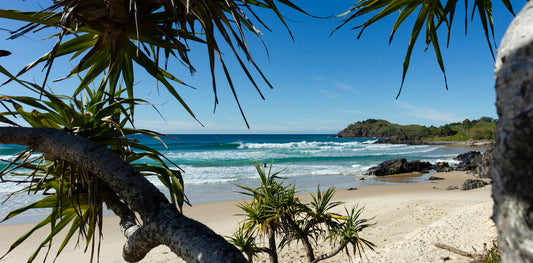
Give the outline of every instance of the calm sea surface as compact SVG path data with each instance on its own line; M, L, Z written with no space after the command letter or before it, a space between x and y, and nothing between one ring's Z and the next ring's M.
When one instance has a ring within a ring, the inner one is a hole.
M394 184L399 182L375 180L370 176L362 176L367 169L386 160L403 157L409 160L419 160L432 162L443 161L454 163L452 158L470 149L462 147L452 147L413 145L372 144L376 138L336 138L332 135L225 135L171 135L177 139L164 138L167 148L158 141L144 136L141 141L149 146L158 150L183 169L186 193L192 204L226 200L243 199L242 195L238 194L236 185L256 186L259 180L252 162L273 164L273 172L285 169L281 174L290 183L294 183L300 192L314 192L318 184L324 189L334 185L337 189L380 184ZM26 205L37 200L38 196L30 195L17 195L0 206L0 218L4 218L7 213L14 208ZM0 159L9 160L13 158L11 154L20 151L24 147L9 145L0 145ZM13 183L1 183L0 194L3 201L7 194L21 187ZM44 212L34 211L10 223L34 221ZM149 178L153 183L161 189L162 185L157 178ZM421 182L425 177L413 178L412 182Z

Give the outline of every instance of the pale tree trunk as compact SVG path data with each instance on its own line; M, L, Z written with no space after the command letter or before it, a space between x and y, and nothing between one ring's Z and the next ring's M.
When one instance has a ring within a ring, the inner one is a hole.
M79 167L94 174L107 184L109 189L102 193L104 199L111 209L121 217L121 227L127 239L123 252L124 259L129 262L139 261L154 247L161 244L168 246L173 252L188 262L247 262L243 255L223 238L204 225L181 214L166 198L160 191L135 169L112 152L84 137L71 135L59 130L42 128L28 128L0 127L0 144L16 144L28 146L44 154L46 158L64 160L75 164ZM138 213L142 221L142 226L136 226L132 210ZM118 193L125 203L121 202L113 192Z
M272 263L278 263L278 258L276 242L276 237L275 239L276 234L275 230L271 227L269 227L268 230L269 234L268 232L269 253L270 261Z
M494 179L493 192L494 204L494 219L497 226L499 238L498 244L502 254L502 262L533 262L533 1L529 1L510 25L500 45L498 56L495 67L497 104L499 119L496 131L496 151L492 175Z

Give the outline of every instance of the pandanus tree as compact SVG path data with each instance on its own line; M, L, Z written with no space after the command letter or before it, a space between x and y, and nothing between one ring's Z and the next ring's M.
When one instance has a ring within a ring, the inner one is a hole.
M55 1L48 9L28 13L0 9L0 17L30 22L13 34L14 38L44 27L56 28L60 32L52 37L58 40L52 50L22 70L18 75L43 62L47 68L47 76L56 57L67 56L79 59L69 76L83 76L72 98L85 91L88 84L98 81L96 93L102 93L110 106L115 98L128 98L125 115L117 123L133 114L135 104L133 93L133 65L139 66L165 86L186 110L193 115L172 84L186 85L160 65L160 59L177 59L187 65L190 72L195 70L188 57L187 41L203 43L208 51L216 103L217 91L214 71L215 63L219 61L230 87L237 98L228 69L219 50L220 42L227 44L253 85L258 86L245 64L259 70L250 54L244 35L258 34L249 17L258 18L253 8L264 8L273 10L283 23L283 18L273 1L212 1L208 0L152 1L86 1ZM498 51L496 79L497 106L499 118L496 134L496 154L493 172L494 181L495 217L499 233L499 244L506 262L528 262L532 260L531 238L532 234L531 218L533 198L530 190L531 186L533 153L532 144L531 84L530 61L532 40L531 23L531 3L528 3L509 29ZM437 31L441 28L451 32L458 1L386 0L363 0L357 2L345 15L344 26L368 15L369 19L357 25L362 31L377 21L394 14L399 14L392 29L391 40L398 28L415 15L412 32L403 66L402 87L408 70L413 47L423 33L426 46L432 46L446 83L445 67L440 50L442 42ZM80 167L87 161L87 169L100 167L98 156L86 155L94 148L106 148L81 137L56 129L45 129L40 128L0 128L0 143L21 143L49 156L52 162L66 161ZM132 200L126 193L132 191L108 182L117 169L142 178L138 171L119 158L120 167L107 167L112 170L98 169L90 171L107 185L127 211L138 211L144 209L142 200ZM492 54L496 48L492 15L492 1L479 1L464 1L465 10L472 4L472 14L477 13ZM7 116L16 112L4 106L8 110L2 115L2 122L14 125ZM17 100L4 95L2 105L12 105ZM279 0L278 2L300 11L302 11L288 0ZM510 0L501 0L509 11L514 14ZM42 85L31 85L41 93L47 80L45 76ZM89 148L73 147L82 141L89 143ZM88 157L82 160L68 159L77 154ZM184 217L176 210L168 209L176 217ZM165 201L154 191L155 200ZM135 243L135 236L131 235L129 242ZM76 154L66 149L79 149ZM123 92L119 87L119 82L125 86ZM90 157L97 162L89 163ZM9 74L1 67L3 73Z
M51 2L47 8L30 12L0 9L0 17L25 22L25 26L11 32L10 40L48 27L55 31L50 37L57 40L49 51L13 75L0 65L0 71L9 78L2 86L17 85L26 88L35 95L27 97L2 94L0 101L3 110L0 117L5 126L0 128L0 143L24 145L28 147L9 162L0 175L2 182L12 180L7 174L20 178L15 181L27 184L20 192L44 193L43 198L31 205L11 212L6 220L32 208L51 208L50 214L11 246L13 250L37 229L50 224L51 232L30 257L31 262L42 248L50 244L57 233L72 223L58 251L58 255L74 234L78 230L95 252L95 244L101 236L102 208L104 203L121 218L120 226L126 238L123 253L124 259L129 262L139 261L155 246L163 244L188 262L244 262L245 258L234 246L205 226L181 213L181 206L186 202L180 170L164 158L162 154L137 142L134 137L139 134L160 139L162 135L155 132L135 128L134 117L136 105L149 103L134 96L135 70L141 69L163 86L195 120L195 115L178 93L176 85L189 86L175 76L179 69L167 69L167 60L174 59L186 66L188 72L194 72L194 67L189 59L190 43L201 45L207 50L211 71L215 106L218 102L214 65L220 65L240 109L240 105L229 71L220 50L221 45L227 46L252 84L259 91L258 81L250 72L249 67L254 68L261 80L270 85L254 61L247 46L246 36L260 37L260 33L253 23L265 26L256 10L272 10L283 24L284 19L275 4L280 4L304 12L288 0L247 1L189 0L140 1L136 0L88 1L66 0ZM58 95L49 90L49 77L55 61L66 57L75 63L72 70L65 73L65 78L79 78L79 83L72 94L65 96ZM45 73L42 82L36 83L21 80L25 73L39 65L44 65ZM170 202L145 176L157 176L170 191ZM150 158L160 165L155 166L137 163L140 158ZM2 56L9 55L9 51L2 51Z
M243 220L230 240L246 254L249 261L253 261L254 257L261 253L267 253L272 263L278 262L278 251L292 242L300 242L305 250L307 262L318 262L332 257L344 250L349 257L351 246L353 254L362 257L365 247L374 250L374 244L368 240L360 236L361 231L373 225L370 219L361 218L362 208L345 209L346 214L342 215L336 212L342 202L332 201L335 191L332 187L323 192L317 186L317 194L311 195L312 201L308 203L302 202L296 195L295 185L286 184L283 178L278 175L283 171L272 172L272 165L267 169L263 169L256 162L255 166L259 176L260 182L259 186L255 188L244 186L239 186L244 190L242 193L251 197L251 201L242 203L238 206L243 210ZM333 248L322 254L317 254L317 248L329 243ZM259 241L262 236L266 239L267 247L262 247Z

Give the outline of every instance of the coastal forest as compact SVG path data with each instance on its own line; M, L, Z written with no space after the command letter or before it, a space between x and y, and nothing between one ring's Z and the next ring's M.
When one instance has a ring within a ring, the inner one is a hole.
M478 140L494 140L494 134L496 126L496 120L490 117L482 117L476 120L472 120L466 119L462 122L449 123L438 127L432 126L429 127L415 124L405 125L395 124L385 120L377 119L368 119L364 121L358 121L349 125L337 134L338 137L369 137L384 138L396 141L455 141Z

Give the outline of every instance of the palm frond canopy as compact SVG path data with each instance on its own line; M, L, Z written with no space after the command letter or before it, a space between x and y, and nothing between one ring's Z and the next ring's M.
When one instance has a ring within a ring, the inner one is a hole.
M450 34L458 0L361 0L346 12L339 17L344 17L343 23L334 30L335 31L349 23L366 15L371 15L369 19L351 29L361 29L357 37L360 38L366 28L378 21L397 13L397 16L389 40L389 45L399 27L412 15L416 17L413 26L407 50L403 64L403 72L401 85L396 98L398 98L402 90L414 46L423 30L425 25L425 32L424 41L427 49L430 45L433 47L438 64L443 74L446 88L448 89L446 74L437 32L440 27L444 25L448 33L446 45L449 45ZM492 11L492 1L488 0L475 0L471 8L471 20L477 11L490 52L493 58L496 47ZM465 0L465 34L467 30L469 1ZM501 0L510 13L514 15L514 11L510 0Z
M59 0L41 11L27 12L0 9L0 17L29 22L27 25L13 32L10 38L13 39L42 28L51 27L60 29L59 34L52 36L58 39L52 50L21 70L19 76L39 64L44 63L47 70L42 86L45 85L55 58L68 55L73 59L79 57L74 68L66 77L71 77L86 72L74 95L80 93L88 83L92 83L98 76L104 76L104 80L99 85L100 89L106 89L112 99L121 78L127 89L129 97L133 99L134 73L134 65L137 64L166 88L195 119L194 113L180 96L172 82L189 86L167 71L168 59L175 58L185 66L191 74L196 71L189 57L189 41L203 44L207 48L216 108L218 101L215 74L215 63L217 59L221 65L228 83L242 113L235 88L231 79L229 70L221 54L221 45L227 45L250 81L263 98L255 77L251 73L248 65L252 66L268 86L272 87L253 59L244 36L251 35L260 38L261 33L255 26L249 16L268 30L256 12L260 9L273 11L284 25L285 21L274 1L270 0L258 1L234 0L178 0L112 0L108 1L96 0ZM299 11L306 13L289 0L278 0L277 2ZM164 58L164 67L160 67L160 58Z

